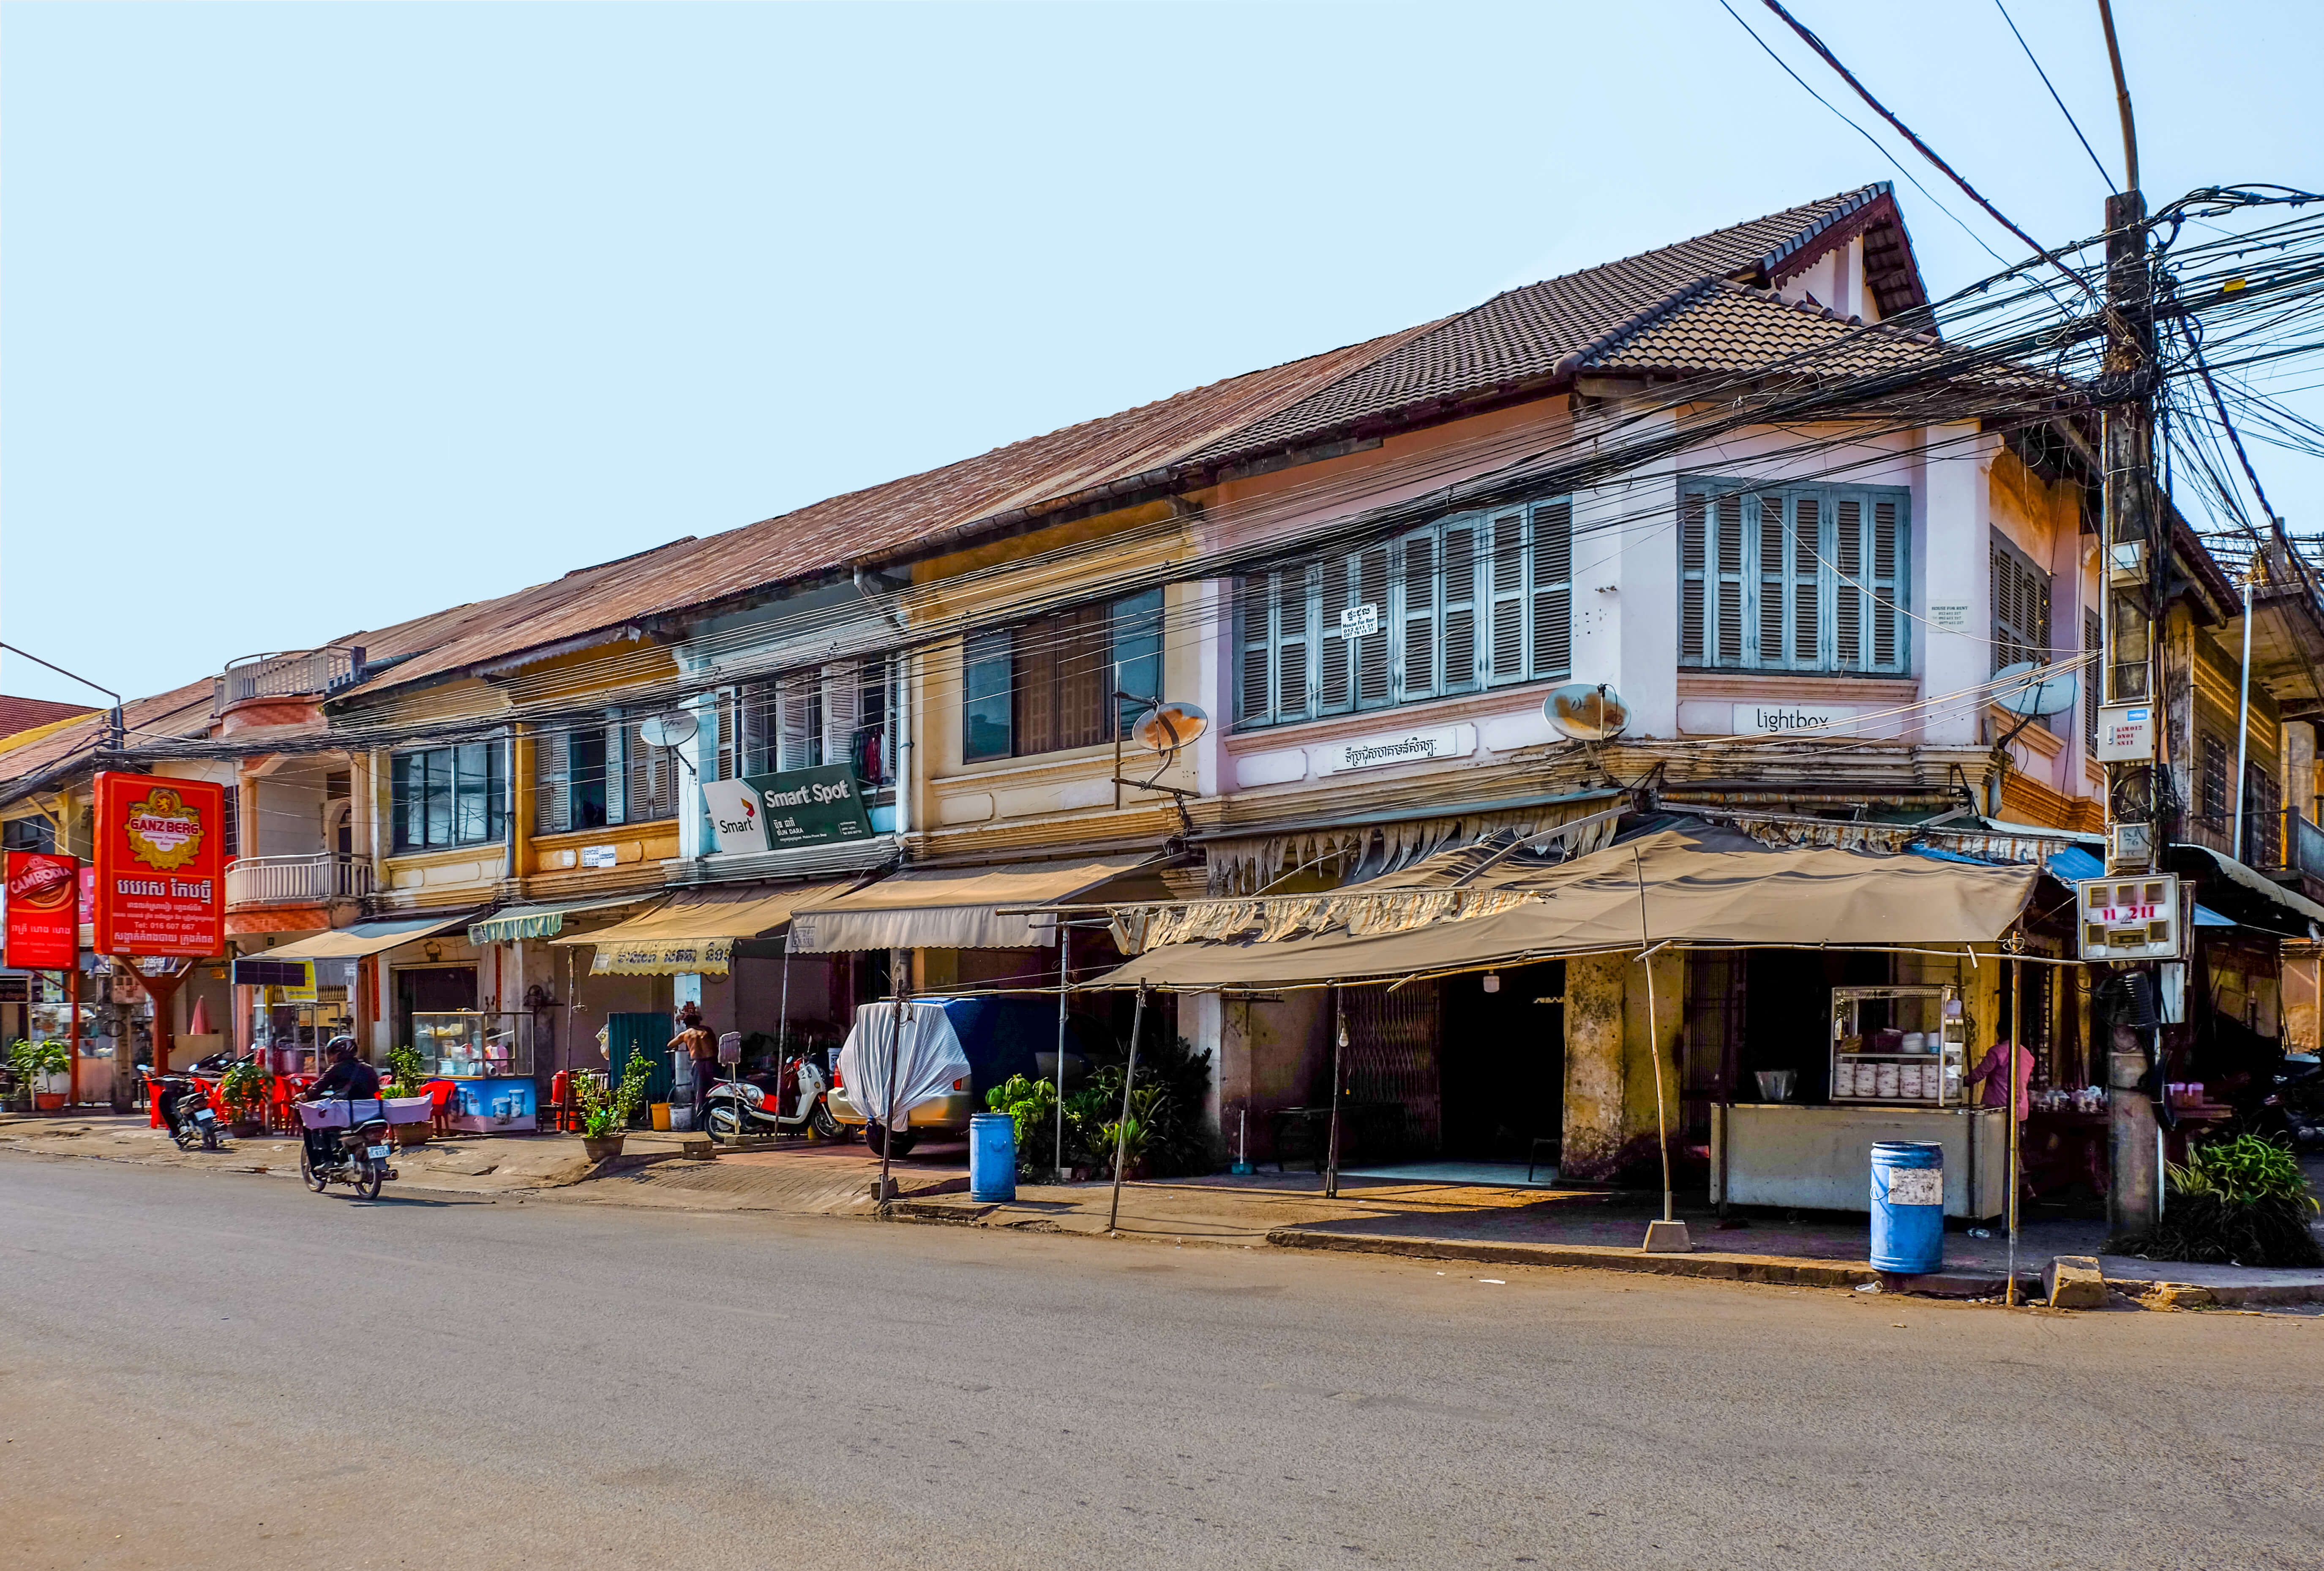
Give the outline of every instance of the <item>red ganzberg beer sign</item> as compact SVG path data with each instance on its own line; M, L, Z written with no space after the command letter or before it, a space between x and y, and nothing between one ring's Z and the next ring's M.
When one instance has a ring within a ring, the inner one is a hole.
M14 969L65 969L78 964L78 858L29 851L8 851L5 859L6 907L5 964Z
M207 958L223 951L223 787L208 782L102 772L96 777L97 827L95 948L100 953Z

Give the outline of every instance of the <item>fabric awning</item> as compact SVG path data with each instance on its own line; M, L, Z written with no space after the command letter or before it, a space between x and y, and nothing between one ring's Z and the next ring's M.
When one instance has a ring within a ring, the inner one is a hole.
M1054 919L1027 913L1028 908L1069 900L1139 868L1149 859L1142 856L907 871L795 914L789 945L797 952L827 952L900 948L986 949L1040 947L1054 942Z
M467 925L471 912L450 917L430 916L364 923L324 932L264 952L260 958L273 961L364 959L401 945Z
M1194 902L1175 909L1126 909L1117 915L1117 940L1137 958L1091 985L1204 990L1370 980L1566 955L1638 950L1650 943L1851 946L1960 944L1994 942L2024 909L2039 871L2030 865L1978 864L1827 847L1773 847L1735 830L1691 822L1561 863L1516 849L1513 837L1439 853L1394 878L1305 897Z
M552 945L595 945L591 973L632 975L727 974L734 943L772 932L786 924L799 905L844 894L853 881L796 884L774 889L756 884L732 888L689 891L600 932L554 938Z
M663 891L652 890L622 896L567 903L509 907L468 926L470 942L480 945L551 936L560 932L567 916L621 908L660 898Z

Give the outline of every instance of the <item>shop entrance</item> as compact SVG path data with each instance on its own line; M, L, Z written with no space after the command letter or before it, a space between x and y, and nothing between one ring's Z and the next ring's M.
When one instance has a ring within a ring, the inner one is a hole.
M403 968L394 971L395 993L394 1043L410 1047L413 1014L420 1013L475 1010L477 1006L477 969L475 965Z
M1564 962L1549 960L1491 973L1445 978L1439 986L1442 1131L1441 1153L1445 1160L1516 1163L1532 1162L1536 1139L1558 1140L1563 1126ZM1538 1152L1544 1166L1554 1164L1556 1148L1550 1144Z

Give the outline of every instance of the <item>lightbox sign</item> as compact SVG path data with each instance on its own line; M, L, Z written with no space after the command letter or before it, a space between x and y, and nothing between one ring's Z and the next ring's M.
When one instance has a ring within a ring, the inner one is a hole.
M99 953L208 958L223 951L223 786L205 781L109 773L96 776L95 948Z
M79 864L77 857L29 851L7 851L5 858L5 965L15 969L66 969L78 965Z
M721 852L781 850L871 838L872 831L853 767L844 764L704 784L701 789Z

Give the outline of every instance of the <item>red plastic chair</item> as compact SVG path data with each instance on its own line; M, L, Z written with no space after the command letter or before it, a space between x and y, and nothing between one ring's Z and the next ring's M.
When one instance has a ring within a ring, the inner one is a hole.
M444 1079L429 1081L423 1089L431 1100L431 1112L434 1132L439 1135L450 1133L450 1116L449 1109L456 1087L454 1082Z

